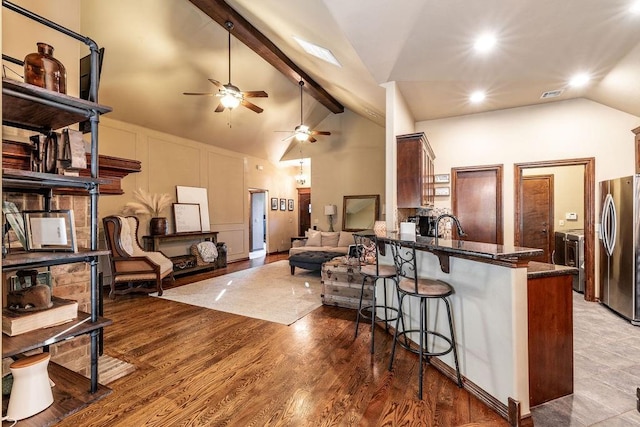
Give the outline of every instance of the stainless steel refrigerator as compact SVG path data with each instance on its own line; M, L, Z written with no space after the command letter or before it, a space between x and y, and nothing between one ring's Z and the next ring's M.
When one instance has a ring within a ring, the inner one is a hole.
M601 199L600 256L600 301L636 325L640 325L640 286L638 286L640 262L640 174L626 177L600 182Z

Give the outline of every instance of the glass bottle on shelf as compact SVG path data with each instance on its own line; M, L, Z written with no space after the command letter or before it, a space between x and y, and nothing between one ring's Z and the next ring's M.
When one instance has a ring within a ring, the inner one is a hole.
M60 61L53 57L54 48L50 45L42 42L37 43L38 52L31 53L26 56L24 62L24 82L53 91L66 94L66 71L64 66Z

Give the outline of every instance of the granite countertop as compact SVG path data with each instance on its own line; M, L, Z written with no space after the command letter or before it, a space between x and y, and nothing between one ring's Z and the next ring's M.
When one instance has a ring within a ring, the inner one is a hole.
M563 275L573 275L578 274L579 271L578 268L561 265L557 265L532 261L530 261L527 268L527 277L532 278L547 277Z
M383 236L379 234L377 236L380 240L385 241L415 242L416 249L425 250L432 252L439 252L448 254L480 258L492 260L515 261L537 256L544 252L540 249L529 248L510 245L501 245L470 241L458 240L438 239L436 244L435 238L422 236L409 235L405 235L398 233L390 232Z

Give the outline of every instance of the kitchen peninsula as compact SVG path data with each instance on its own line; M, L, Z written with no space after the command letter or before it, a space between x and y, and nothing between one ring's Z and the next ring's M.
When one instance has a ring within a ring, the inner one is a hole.
M536 249L458 240L449 240L395 233L377 235L380 242L400 241L404 245L416 244L418 275L442 280L452 285L456 292L450 297L453 314L461 371L465 381L465 388L500 413L515 426L521 417L527 417L530 413L529 339L528 300L529 259L542 253L541 249ZM429 327L448 334L446 310L434 301L429 309ZM450 353L431 362L435 366L452 379L455 375L453 357ZM416 327L419 320L418 305L408 298L404 307L408 320L407 328ZM536 277L550 277L574 274L574 269L545 269L537 262ZM390 251L386 247L380 263L393 264ZM560 340L573 342L570 330L569 336L563 335ZM571 290L571 275L568 281L566 287Z

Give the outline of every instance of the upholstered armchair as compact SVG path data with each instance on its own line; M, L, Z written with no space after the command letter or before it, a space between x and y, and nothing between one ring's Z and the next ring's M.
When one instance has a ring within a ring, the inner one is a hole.
M137 236L138 220L135 216L108 216L103 219L104 230L107 246L111 253L110 259L112 272L111 289L109 297L113 299L118 295L133 292L144 292L148 293L157 291L159 296L163 295L162 281L169 276L173 280L173 262L160 252L152 252L144 251L139 244ZM144 287L144 282L155 282L155 288ZM124 288L116 286L126 284Z

